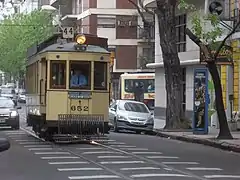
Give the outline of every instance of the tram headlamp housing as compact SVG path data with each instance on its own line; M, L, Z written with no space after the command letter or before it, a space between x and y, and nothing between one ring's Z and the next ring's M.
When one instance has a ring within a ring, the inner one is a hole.
M75 39L77 43L77 44L82 45L86 42L86 37L83 35L77 35Z

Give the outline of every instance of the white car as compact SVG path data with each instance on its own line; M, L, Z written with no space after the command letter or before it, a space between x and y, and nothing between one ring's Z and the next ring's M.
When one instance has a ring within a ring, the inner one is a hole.
M135 101L127 100L117 100L109 106L109 120L110 124L109 125L113 127L114 131L117 132L122 129L131 130L135 131L137 133L145 132L150 133L153 131L154 121L153 113L149 111L148 107L144 104L145 103Z

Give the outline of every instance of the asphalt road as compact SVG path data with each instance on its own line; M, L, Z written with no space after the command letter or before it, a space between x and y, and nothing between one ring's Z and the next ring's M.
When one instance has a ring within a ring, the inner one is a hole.
M233 153L197 144L186 143L169 139L164 139L154 136L132 134L130 133L111 133L109 136L109 141L102 144L88 145L84 144L53 146L39 140L31 136L26 131L20 130L18 131L6 131L0 132L0 136L5 136L9 138L11 142L11 149L5 152L1 153L0 160L0 169L1 179L14 180L38 180L43 179L48 180L87 179L112 179L143 180L184 180L182 179L197 180L216 179L223 180L240 179L240 154ZM25 122L23 119L21 124L24 128Z

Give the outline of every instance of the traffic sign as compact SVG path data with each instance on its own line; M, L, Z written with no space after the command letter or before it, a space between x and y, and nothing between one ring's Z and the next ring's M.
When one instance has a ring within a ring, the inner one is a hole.
M74 38L74 28L72 27L64 27L63 30L63 38Z

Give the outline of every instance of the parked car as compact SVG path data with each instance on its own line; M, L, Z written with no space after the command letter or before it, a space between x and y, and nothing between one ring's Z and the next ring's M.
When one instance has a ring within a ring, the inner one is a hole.
M18 102L22 103L26 103L26 92L23 90L19 90L18 95Z
M117 100L109 106L109 119L110 123L109 125L113 127L114 131L117 132L120 130L124 129L129 130L133 130L137 133L145 132L150 133L153 131L154 122L153 113L150 112L148 108L144 103L135 101L127 100Z
M14 88L9 88L3 87L5 88L1 88L1 94L0 92L2 98L3 97L7 97L12 99L15 105L17 105L18 97Z
M5 97L0 97L0 126L10 126L14 129L19 129L19 114L17 110L17 109L21 109L21 107L16 107L12 99Z

